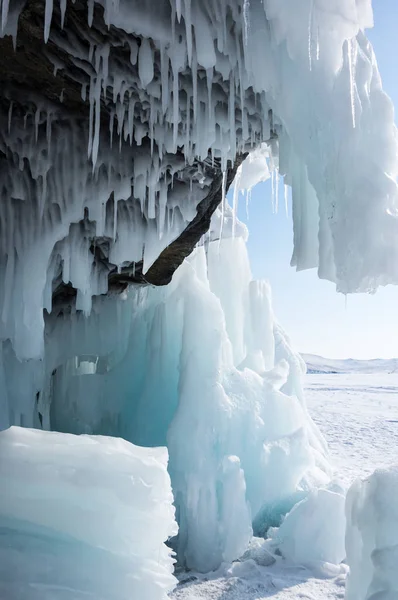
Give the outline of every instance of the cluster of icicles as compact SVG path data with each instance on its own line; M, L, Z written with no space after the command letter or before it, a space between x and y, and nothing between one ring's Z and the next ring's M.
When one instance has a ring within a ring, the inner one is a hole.
M52 41L68 58L74 72L46 47L46 55L57 70L81 86L82 102L89 104L89 118L70 117L67 106L67 92L57 105L29 94L21 100L12 89L2 92L10 100L8 114L0 114L0 151L7 157L0 188L0 316L0 339L11 339L19 358L39 358L43 352L44 308L51 312L53 287L62 282L77 289L76 309L90 313L92 296L107 292L109 270L142 261L144 274L162 250L183 231L196 213L196 205L207 195L211 181L202 161L213 161L222 172L238 155L268 142L272 163L293 187L295 238L294 264L299 268L319 267L320 275L336 281L343 292L372 287L391 278L395 246L391 254L391 240L396 228L388 224L384 244L378 245L377 254L392 256L382 274L369 265L358 271L358 256L363 263L363 239L344 252L355 225L339 226L357 212L356 197L364 175L375 180L361 194L365 196L361 218L382 229L395 209L396 190L392 178L396 164L392 119L380 85L373 53L360 30L372 23L370 1L338 0L326 11L321 0L305 0L299 5L291 0L101 0L88 2L86 29L68 25L68 11L73 9L73 2L46 0L42 43ZM1 35L11 35L17 45L18 20L25 2L1 0ZM374 147L384 146L374 169ZM338 181L328 181L338 169Z

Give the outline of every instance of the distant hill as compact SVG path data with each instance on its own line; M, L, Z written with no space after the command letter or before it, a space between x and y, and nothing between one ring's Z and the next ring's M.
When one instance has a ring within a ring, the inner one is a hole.
M312 374L355 373L398 373L398 358L388 359L375 359L367 360L345 359L330 359L315 355L307 354L301 354L307 365L307 373Z

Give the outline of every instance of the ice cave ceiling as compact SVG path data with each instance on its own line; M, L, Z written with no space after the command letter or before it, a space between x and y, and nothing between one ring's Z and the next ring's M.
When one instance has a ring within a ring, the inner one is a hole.
M1 159L0 216L1 339L10 339L19 358L40 358L43 354L44 314L74 308L89 314L93 297L124 289L131 282L167 285L177 267L209 230L211 215L218 210L219 230L208 233L209 240L222 235L225 209L224 197L244 157L262 146L261 168L272 171L276 184L280 174L293 191L294 249L292 263L298 269L317 268L320 277L332 280L343 293L369 290L398 280L397 218L397 146L391 101L383 92L373 51L362 31L373 23L370 1L336 1L327 11L322 0L306 0L302 3L268 0L104 0L87 2L59 0L1 0L0 61L0 155ZM235 223L237 193L232 208Z
M19 14L17 35L0 37L0 68L1 104L11 123L31 111L35 113L35 126L40 127L45 116L47 130L53 111L61 121L75 120L78 126L84 129L90 118L90 97L86 90L91 86L90 54L100 45L111 49L113 61L122 71L128 64L126 89L119 91L120 99L124 95L130 128L133 121L139 121L144 133L149 124L142 120L142 111L149 109L142 97L143 90L139 76L138 54L144 38L120 30L104 22L104 8L94 2L90 9L86 1L53 6L51 16L51 31L45 44L46 3L41 0L18 4L15 11ZM226 166L226 178L223 185L223 171L220 159L213 156L209 147L207 158L200 160L185 155L184 147L178 146L175 150L174 164L168 185L178 179L177 185L182 187L181 194L189 196L192 191L192 180L199 171L207 182L206 193L197 205L197 212L176 237L159 255L143 276L143 260L124 261L123 267L113 264L109 257L109 238L105 235L98 238L87 211L79 224L89 233L92 229L92 242L90 249L93 261L99 261L108 271L108 291L120 291L129 283L136 282L163 285L169 283L175 270L190 253L209 228L211 216L221 201L224 187L227 191L236 173L237 168L246 154L243 148ZM115 116L116 105L110 79L108 88L99 99L101 129L108 132ZM64 283L57 278L53 283L53 309L72 302L76 291L68 282ZM130 147L142 146L142 153L154 154L149 141L138 134L137 139L130 139ZM153 87L159 86L160 65L155 56ZM116 129L120 136L126 138L126 126L123 131L124 113ZM10 160L7 150L3 148L2 160ZM68 45L74 43L80 49L74 53ZM135 191L131 186L131 200ZM107 203L114 204L111 196Z

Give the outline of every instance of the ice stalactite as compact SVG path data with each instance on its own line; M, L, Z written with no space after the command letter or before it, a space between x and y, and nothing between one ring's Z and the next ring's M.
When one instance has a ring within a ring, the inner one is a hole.
M294 263L300 268L318 267L320 276L332 279L343 293L371 289L397 280L397 238L396 139L390 100L383 94L372 50L362 31L373 23L369 1L340 0L335 10L325 11L320 0L307 0L299 10L291 1L229 0L212 2L164 0L155 4L133 0L90 2L86 16L71 3L46 1L42 27L43 59L54 66L54 76L22 94L17 85L19 64L7 47L8 35L26 45L26 3L2 0L2 43L7 61L3 91L0 146L3 157L0 225L2 233L0 272L4 290L17 289L22 302L10 302L7 291L1 295L2 339L11 339L20 358L38 358L43 352L43 309L52 310L52 296L60 281L77 291L77 308L89 313L92 296L108 292L108 274L142 261L143 275L172 240L176 239L195 217L197 206L209 191L213 176L202 165L211 163L224 172L240 156L266 143L286 183L294 187L295 214L301 215L295 237ZM35 66L25 65L34 86ZM312 235L319 237L319 245L306 243ZM375 164L373 148L381 148ZM33 282L32 261L38 274Z

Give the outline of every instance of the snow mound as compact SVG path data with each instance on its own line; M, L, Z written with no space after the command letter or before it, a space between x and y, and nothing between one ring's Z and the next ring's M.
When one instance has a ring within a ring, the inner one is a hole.
M359 359L330 359L315 355L307 354L301 354L307 366L307 373L312 374L336 374L340 373L344 374L357 373L369 374L374 373L394 373L398 372L398 358L384 359L358 360Z
M392 600L398 597L398 574L397 570L398 552L398 465L389 469L378 470L366 480L357 480L348 491L346 507L347 523L346 543L347 561L351 571L347 579L346 594L346 600Z
M306 498L294 506L291 512L287 514L281 526L277 529L269 530L270 540L270 547L277 548L285 558L297 564L310 565L325 563L339 564L345 557L344 537L345 533L345 515L344 511L345 501L344 495L327 489L313 490Z
M167 468L167 451L163 448L142 449L120 439L104 437L78 436L13 427L0 433L0 527L0 597L9 600L74 600L88 598L99 600L130 600L134 598L150 598L154 600L166 600L168 592L174 587L173 560L164 542L177 531L174 516L173 500Z

